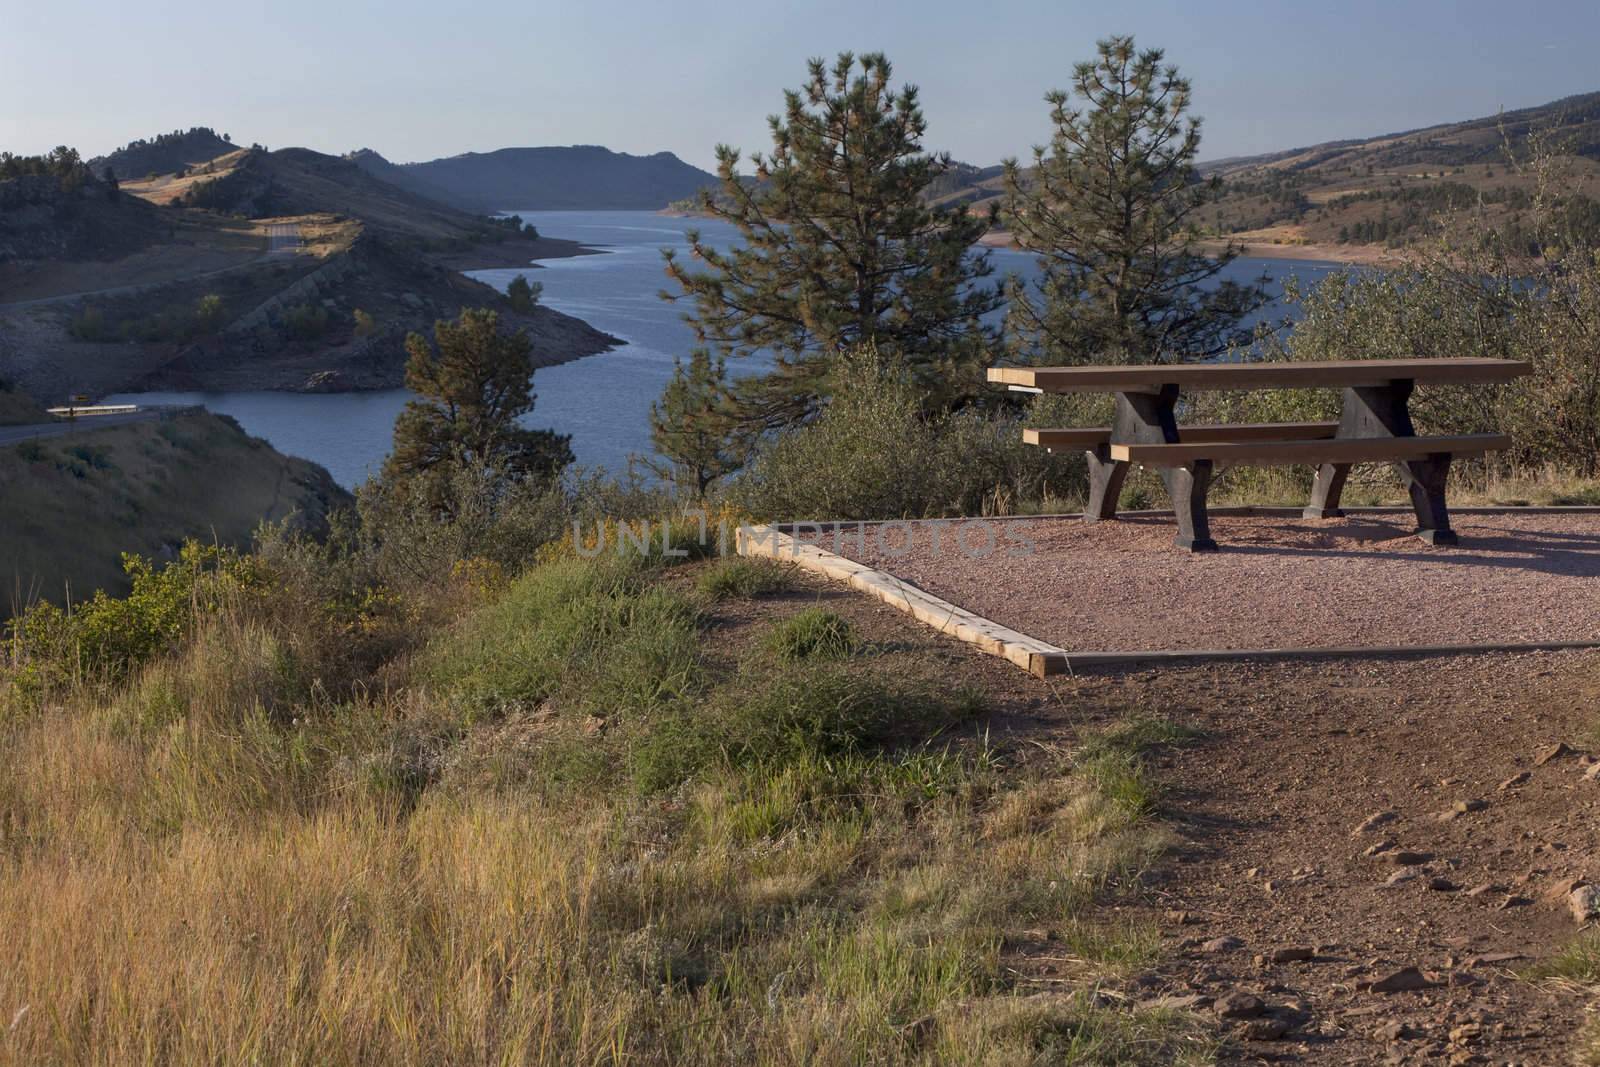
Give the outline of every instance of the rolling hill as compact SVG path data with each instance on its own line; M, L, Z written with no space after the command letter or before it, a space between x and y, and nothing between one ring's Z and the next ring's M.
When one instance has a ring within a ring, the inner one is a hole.
M612 151L600 146L506 148L486 153L471 153L420 163L395 164L367 148L346 157L372 174L421 195L441 198L457 207L482 212L517 210L657 210L716 181L715 176L686 163L668 151L642 157Z
M229 139L206 127L196 127L143 139L137 139L107 155L91 160L90 165L99 175L108 165L118 177L124 179L179 172L208 162L237 148Z
M1448 214L1470 207L1483 210L1498 223L1515 228L1531 203L1533 178L1508 161L1526 156L1532 138L1548 134L1567 158L1578 193L1600 199L1600 93L1589 93L1500 114L1367 138L1337 140L1265 154L1212 160L1198 165L1202 176L1219 178L1222 187L1198 220L1211 237L1244 243L1255 254L1290 254L1307 250L1329 258L1368 258L1438 234ZM1002 194L999 168L959 164L928 192L934 203L966 203L974 210L987 210ZM1005 234L996 232L993 243L1003 243Z

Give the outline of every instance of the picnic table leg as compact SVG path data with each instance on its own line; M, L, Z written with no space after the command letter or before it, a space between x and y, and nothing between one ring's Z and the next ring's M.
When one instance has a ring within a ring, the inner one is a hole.
M1198 460L1185 467L1177 467L1164 470L1162 476L1172 500L1179 530L1176 542L1177 546L1194 552L1215 551L1219 548L1210 535L1207 507L1207 496L1213 472L1213 462L1208 460Z
M1397 465L1411 497L1418 522L1417 536L1431 545L1454 545L1459 544L1457 534L1451 529L1446 503L1446 484L1452 457L1450 453L1435 453L1422 460L1410 461Z
M1175 407L1180 387L1166 384L1156 393L1123 392L1117 394L1117 411L1111 439L1113 443L1177 443L1181 440L1175 418ZM1162 471L1162 479L1171 498L1179 530L1175 543L1181 548L1197 552L1217 550L1217 544L1210 536L1206 500L1214 466L1209 460L1196 462L1185 468L1170 468Z
M1340 427L1335 438L1383 438L1415 436L1415 429L1409 414L1409 400L1414 388L1413 380L1401 379L1382 386L1345 388ZM1418 522L1417 535L1429 544L1454 545L1459 541L1450 526L1446 504L1446 481L1452 456L1440 453L1418 460L1399 462L1396 466L1411 498ZM1312 500L1313 509L1321 500L1328 507L1328 496L1319 496L1324 486L1323 472L1338 465L1326 465L1319 473ZM1331 473L1326 483L1330 491L1335 490L1336 479ZM1342 488L1343 475L1337 477L1337 488ZM1333 507L1337 504L1337 494L1332 496Z
M1344 516L1339 504L1351 464L1336 464L1323 464L1317 470L1309 504L1302 513L1304 518L1332 518Z
M1102 445L1087 454L1090 489L1089 502L1083 514L1084 521L1089 523L1115 519L1121 492L1130 464L1110 459L1109 446Z

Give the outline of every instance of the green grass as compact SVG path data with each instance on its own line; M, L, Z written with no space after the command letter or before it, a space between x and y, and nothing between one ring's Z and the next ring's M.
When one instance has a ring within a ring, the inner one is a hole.
M424 1062L855 1064L1203 1062L1212 1048L1195 1019L1126 1009L1092 997L1094 986L1148 963L1156 947L1149 930L1103 919L1099 901L1126 888L1162 849L1163 834L1118 783L1140 775L1142 753L1183 740L1183 731L1139 719L1067 757L1034 755L1017 766L979 731L982 701L862 659L756 656L764 632L745 630L746 647L714 648L726 630L703 629L694 594L650 558L607 558L538 565L440 630L415 655L390 662L349 700L332 700L316 685L318 668L263 619L208 628L118 692L74 698L0 730L0 823L16 830L1 841L0 927L28 934L0 940L0 1005L51 1004L10 1027L6 1053L31 1062L129 1062L158 1044L166 1058ZM1037 983L1004 946L1043 926L1083 963L1081 986ZM838 641L836 616L806 608L771 630Z
M773 625L766 639L766 648L779 657L792 661L835 659L844 659L854 654L861 648L861 642L851 623L835 613L811 607Z
M788 591L794 584L792 568L768 559L740 557L726 557L703 573L696 581L696 589L702 596L711 601L732 598L745 599Z

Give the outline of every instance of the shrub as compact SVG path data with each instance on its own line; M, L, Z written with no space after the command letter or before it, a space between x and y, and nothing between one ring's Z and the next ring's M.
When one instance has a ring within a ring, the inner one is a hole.
M860 641L851 623L837 614L818 608L811 608L776 623L769 632L766 644L768 649L783 658L793 660L846 658L856 652L860 646Z
M831 401L816 421L766 442L751 465L730 485L729 498L762 520L860 520L1002 513L1038 507L1049 498L1082 494L1086 476L1080 456L1055 456L1022 443L1023 420L976 407L948 415L924 413L922 392L902 369L868 351L842 359Z
M123 566L133 585L126 598L114 598L98 590L90 600L65 610L42 600L6 624L14 684L24 698L42 696L59 686L78 682L107 683L124 679L133 668L178 645L198 621L259 592L264 578L257 560L232 549L186 541L176 560L162 567L134 554L123 555Z
M281 314L281 321L284 328L295 339L306 341L313 340L325 333L329 325L329 313L321 304L301 303L285 309Z
M701 595L711 600L730 598L748 598L786 591L794 586L792 568L771 560L740 557L732 557L720 561L697 579L696 588Z
M365 310L358 308L353 310L354 332L357 337L365 338L373 335L378 330L375 318Z
M227 316L227 309L222 297L215 293L203 295L197 302L194 311L194 319L197 329L203 333L212 333L224 326Z

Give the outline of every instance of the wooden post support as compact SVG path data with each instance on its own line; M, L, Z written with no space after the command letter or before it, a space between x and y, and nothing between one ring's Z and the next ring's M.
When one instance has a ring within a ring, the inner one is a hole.
M1110 459L1109 445L1100 445L1087 453L1090 495L1088 503L1083 514L1083 521L1087 523L1115 519L1122 489L1129 467L1128 463Z

